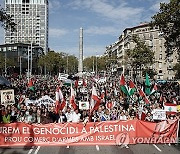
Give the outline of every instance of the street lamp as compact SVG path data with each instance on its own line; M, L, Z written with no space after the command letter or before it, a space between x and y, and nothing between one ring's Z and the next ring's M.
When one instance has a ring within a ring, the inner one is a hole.
M33 60L33 57L32 57L32 49L34 48L32 47L32 41L31 42L30 50L28 45L28 70L27 71L28 71L28 82L29 82L30 77L32 75L32 60ZM31 54L31 62L29 57L30 55ZM30 51L31 53L29 53ZM29 61L30 61L30 62ZM30 65L30 66L29 66Z

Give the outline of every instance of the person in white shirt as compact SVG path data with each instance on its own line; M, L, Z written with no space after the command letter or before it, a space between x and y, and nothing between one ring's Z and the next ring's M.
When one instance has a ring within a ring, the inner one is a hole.
M81 115L78 110L77 108L73 113L72 120L72 122L76 122L77 123L81 121L80 116L81 118Z
M119 117L119 120L127 120L127 118L124 112L125 111L122 111Z
M67 111L65 115L67 119L67 122L72 122L73 113L71 112L71 108L69 107L68 106Z

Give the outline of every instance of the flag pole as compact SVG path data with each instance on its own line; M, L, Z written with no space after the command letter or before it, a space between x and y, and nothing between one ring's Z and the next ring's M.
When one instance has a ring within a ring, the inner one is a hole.
M179 135L178 137L179 133L179 126L180 120L178 118L178 121L177 132L177 136L176 143L179 144L178 140L179 142Z

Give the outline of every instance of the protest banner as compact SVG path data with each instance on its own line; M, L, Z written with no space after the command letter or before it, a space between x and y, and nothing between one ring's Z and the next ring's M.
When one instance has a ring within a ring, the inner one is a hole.
M13 89L9 89L7 90L0 90L1 96L1 104L6 106L9 105L14 104L15 103L14 94L14 90Z
M136 120L130 120L126 121L112 121L98 122L94 123L90 122L85 125L85 127L83 123L76 123L54 124L54 123L42 125L34 124L31 125L23 123L0 124L0 147L15 146L53 146L58 145L56 146L77 145L112 145L131 144L135 144L140 142L144 143L148 142L153 143L162 143L167 142L167 138L169 143L175 143L177 135L177 121L173 120L163 123L154 123ZM166 140L159 140L161 134Z
M154 109L153 112L153 119L156 120L166 120L166 111L161 109Z
M159 122L155 123L143 121L137 121L137 126L136 143L154 143L152 144L159 143L177 143L177 139L178 135L177 133L178 125L178 120L172 120L168 119L170 120L166 120Z
M55 104L55 101L48 96L46 95L44 96L43 96L37 100L29 100L27 97L25 100L25 104L27 105L32 104L36 104L34 105L40 106L42 104L46 105L49 104Z

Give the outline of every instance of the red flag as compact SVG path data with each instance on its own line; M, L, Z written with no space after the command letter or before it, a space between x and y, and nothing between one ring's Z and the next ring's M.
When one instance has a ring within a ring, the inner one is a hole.
M33 87L33 82L31 78L28 83L28 87Z
M78 80L76 80L75 83L75 88L78 88Z
M152 95L154 93L157 92L158 88L157 89L157 84L155 83L151 92Z
M66 105L66 102L62 93L61 89L59 89L59 97L61 102L60 106L60 110L63 110Z
M19 100L19 104L20 104L26 99L21 95L20 95Z
M72 84L71 87L71 93L70 102L72 106L74 109L75 111L77 108L77 106L75 102L75 95L73 87L72 89Z
M101 99L104 99L105 95L104 91L102 94L101 92Z
M59 86L56 90L56 99L55 110L56 114L59 112L60 108L60 104L59 97L60 99L59 94Z
M145 94L142 89L141 87L139 90L139 94L142 98L143 96L144 98Z
M83 81L83 86L86 87L87 85L86 81L85 80L84 78Z
M144 100L146 104L149 104L151 102L149 100L143 91L141 87L139 90L139 94Z
M100 104L101 100L98 96L96 90L96 89L93 85L92 90L91 103L91 113L93 110L97 110Z
M106 104L106 108L110 110L111 109L114 107L114 103L110 101L111 102L107 102Z
M125 86L126 84L125 79L123 74L121 74L120 85Z

